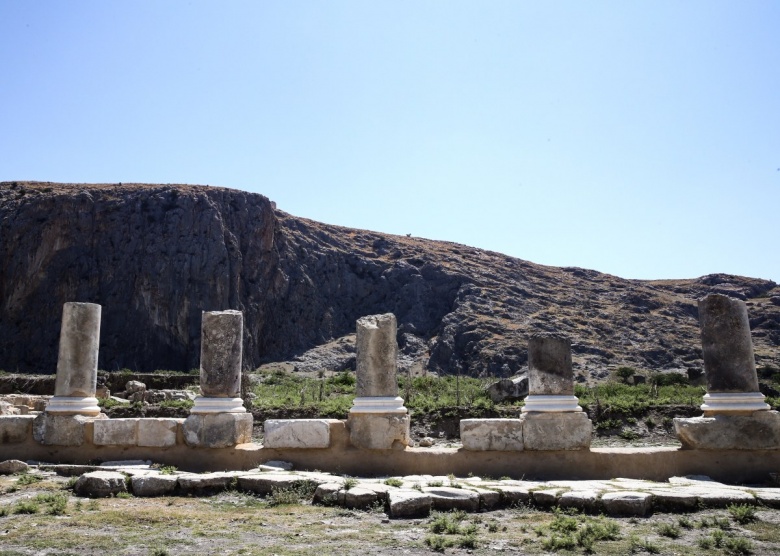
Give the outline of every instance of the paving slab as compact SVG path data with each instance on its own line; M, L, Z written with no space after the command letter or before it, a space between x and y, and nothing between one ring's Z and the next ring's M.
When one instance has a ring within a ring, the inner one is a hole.
M432 500L432 504L433 508L441 511L462 510L470 512L474 512L478 510L480 505L480 498L478 493L468 490L449 487L423 487L422 492L429 495Z

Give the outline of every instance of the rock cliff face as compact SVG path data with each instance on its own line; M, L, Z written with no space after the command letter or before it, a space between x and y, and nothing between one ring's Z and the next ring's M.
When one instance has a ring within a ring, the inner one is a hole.
M88 301L103 305L99 367L108 370L127 368L139 371L162 369L188 370L198 366L201 311L235 309L245 312L244 366L251 369L268 362L288 361L303 370L336 369L354 364L354 322L363 315L392 312L397 316L402 368L420 371L506 376L519 372L527 362L527 339L534 332L559 332L572 338L575 369L595 377L614 365L629 365L649 369L701 368L696 299L709 292L721 292L747 300L758 364L780 367L780 287L770 281L716 274L693 280L651 281L626 280L587 269L547 267L467 246L326 225L284 214L262 195L206 186L116 184L100 185L0 182L0 370L30 372L54 372L62 305L65 301Z

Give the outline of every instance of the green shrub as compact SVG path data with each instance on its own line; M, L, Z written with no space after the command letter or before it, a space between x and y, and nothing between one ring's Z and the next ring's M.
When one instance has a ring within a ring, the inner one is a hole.
M741 524L745 524L757 520L756 511L755 507L747 504L733 504L728 507L728 510L734 520Z
M657 526L657 530L659 535L675 539L679 538L681 533L679 526L674 524L668 523L662 523Z
M14 508L13 513L18 514L36 514L40 509L39 504L33 500L25 500L25 501L18 502Z
M384 481L386 485L394 487L400 487L403 485L403 481L401 479L397 478L389 478Z
M37 483L43 480L42 476L35 474L28 474L26 473L19 476L17 480L17 484L23 486L32 484Z
M194 401L187 399L183 400L163 400L159 405L164 408L168 408L183 409L188 410L192 408L194 404Z
M731 537L726 540L725 547L726 552L730 554L745 555L751 554L753 551L753 546L750 540L743 537Z
M628 379L635 375L636 371L634 368L626 366L621 366L616 369L615 373L624 383L628 383Z

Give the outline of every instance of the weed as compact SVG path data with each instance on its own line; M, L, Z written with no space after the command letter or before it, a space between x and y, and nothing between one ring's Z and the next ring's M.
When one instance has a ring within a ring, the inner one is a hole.
M132 498L132 494L128 492L121 492L116 494L116 498L121 499L128 499Z
M344 479L344 490L349 490L354 487L358 485L358 479L349 477Z
M713 540L711 537L707 536L708 537L702 537L698 539L697 543L699 547L705 549L709 549L713 547L714 545Z
M163 466L159 468L160 473L164 475L170 475L175 474L178 470L179 469L175 466L170 465L166 466Z
M624 439L629 441L638 439L640 436L638 433L628 428L623 428L619 434L620 437Z
M756 511L755 507L747 504L733 504L728 507L728 510L734 520L740 524L746 524L757 520Z
M647 552L651 554L656 554L660 553L660 547L651 541L647 538L641 540L634 536L630 537L630 543L631 551L634 552L641 550Z
M681 516L683 517L678 518L678 525L683 528L687 529L691 529L694 527L694 523L686 516Z
M560 536L554 534L549 537L542 540L542 547L546 550L556 551L561 550L573 550L577 545L576 541L573 536L569 534Z
M42 476L35 474L28 474L26 473L19 476L17 480L17 485L25 486L28 485L40 482L43 480Z
M35 514L39 512L40 508L39 504L32 500L26 500L24 501L18 502L14 508L13 513L18 514Z
M187 399L179 400L163 400L159 405L163 408L169 408L189 410L193 407L194 401Z
M432 482L428 482L427 485L429 487L442 487L444 483L442 482L444 481L430 481Z
M273 488L268 503L271 506L293 505L300 504L301 500L300 493L294 488Z
M657 423L651 418L653 417L648 417L644 422L646 426L649 430L653 430L657 425Z
M731 537L726 540L725 545L725 549L727 553L732 554L744 555L751 554L753 550L753 546L750 540L743 537Z
M73 490L74 487L79 478L80 477L73 476L75 477L70 477L63 487L64 490Z
M497 521L494 520L487 524L487 528L489 532L493 533L498 532L499 528L499 525Z
M424 543L432 550L438 552L443 552L446 548L454 546L454 542L451 540L439 535L430 535L425 538Z
M466 549L473 549L477 547L477 540L475 535L471 534L466 534L460 538L457 543L458 547Z
M657 526L657 531L659 535L675 539L679 538L681 533L679 526L671 523L662 523Z
M163 548L155 548L150 551L150 556L169 556L170 553L165 549Z
M403 481L401 479L397 478L389 478L384 481L386 485L394 487L400 487L403 485Z
M45 513L52 515L60 515L64 514L67 506L68 496L62 492L49 492L38 494L33 500L34 502L48 506Z
M711 536L715 547L720 548L722 547L726 538L726 534L720 529L716 529L716 530L712 532Z

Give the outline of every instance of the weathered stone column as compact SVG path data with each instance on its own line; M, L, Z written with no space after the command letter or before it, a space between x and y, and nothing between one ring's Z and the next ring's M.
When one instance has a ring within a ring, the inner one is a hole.
M227 311L203 312L201 342L200 384L202 395L196 398L190 413L183 426L185 440L188 445L213 448L230 446L250 441L253 421L251 414L247 413L240 396L241 384L243 333L243 316L240 311L228 310Z
M63 308L55 389L55 394L49 401L44 411L33 420L33 438L44 445L79 446L86 442L91 442L94 421L108 418L101 411L95 396L96 390L101 314L101 305L89 303L69 302L64 304Z
M698 302L704 364L708 392L701 407L704 413L702 417L674 419L675 430L683 448L704 449L780 449L780 413L770 410L759 390L748 317L747 308L744 302L718 294L710 294Z
M410 419L402 398L398 396L397 373L397 326L395 316L391 313L363 317L357 320L356 343L356 369L357 379L356 396L348 418L352 445L364 448L377 449L402 448L410 444Z
M568 450L589 448L592 432L592 424L580 406L574 392L574 385L570 342L564 338L550 335L535 335L530 338L528 351L529 369L529 392L522 410L524 449L529 450Z
M750 412L769 409L759 389L748 316L746 304L742 301L718 294L711 294L699 300L698 304L704 366L708 392L704 397L704 403L701 407L706 415L721 413Z
M564 338L547 335L533 335L529 341L528 353L529 369L529 394L526 398L522 412L579 412L583 409L578 405L578 400L574 394L574 386L570 342Z
M96 396L96 388L101 316L101 305L89 303L68 302L64 304L63 309L54 397L49 402L46 408L47 413L59 415L76 415L95 416L101 413Z
M203 312L202 317L200 376L200 385L202 396L196 398L191 413L196 414L219 413L245 413L243 401L240 397L243 336L243 314L239 311L230 310L215 312Z

